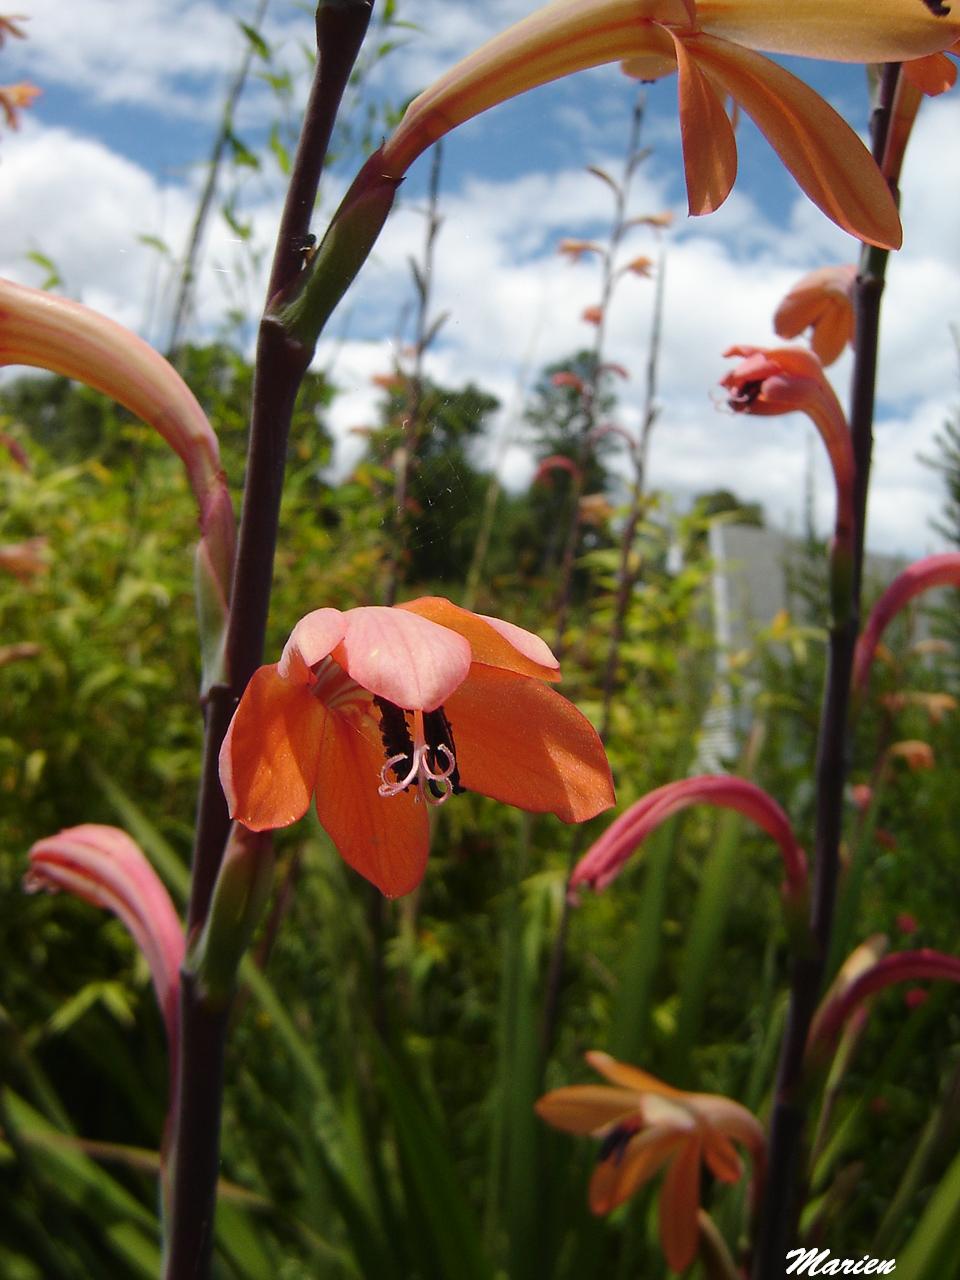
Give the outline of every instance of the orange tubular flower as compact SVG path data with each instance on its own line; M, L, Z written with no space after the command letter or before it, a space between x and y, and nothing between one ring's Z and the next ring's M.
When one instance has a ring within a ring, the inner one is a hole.
M249 683L226 736L220 756L220 774L232 817L255 831L286 826L303 816L314 793L320 821L346 862L390 897L409 893L423 877L428 849L428 806L441 803L465 787L532 812L551 812L566 822L582 822L614 804L611 775L598 735L581 713L543 682L559 680L558 664L542 639L512 624L468 612L437 596L390 608L320 609L305 616L294 629L277 664L259 668Z
M842 547L848 546L853 535L854 513L854 454L846 418L816 356L802 348L767 349L738 345L728 349L723 355L743 357L742 361L720 381L730 392L727 405L735 411L763 416L776 415L794 411L806 412L819 432L829 455L837 488L836 543Z
M534 1104L539 1116L557 1129L601 1138L597 1165L590 1184L589 1203L594 1214L606 1214L621 1204L664 1166L668 1165L660 1197L659 1216L661 1245L671 1269L682 1272L693 1262L698 1250L701 1165L705 1163L716 1179L734 1183L742 1176L742 1164L731 1139L750 1150L756 1182L762 1178L765 1155L764 1131L747 1108L723 1096L683 1092L630 1065L622 1064L603 1052L587 1052L587 1062L612 1084L572 1086L551 1091Z
M820 268L809 273L800 279L781 302L774 315L774 330L780 337L791 339L810 328L810 345L824 367L831 364L840 356L847 344L853 342L854 324L852 294L857 272L855 265L843 265Z
M761 0L554 0L466 57L412 103L378 159L378 171L398 180L417 156L453 128L499 102L573 72L612 61L621 61L625 73L652 80L677 71L681 130L690 212L698 215L716 209L727 197L736 173L736 146L723 101L727 94L755 120L810 198L833 220L859 238L888 248L900 245L900 229L895 207L874 163L849 126L808 86L754 50L848 61L894 61L936 53L952 44L960 33L960 21L947 7L916 0L886 0L866 6L856 0L792 0L787 7Z
M197 597L204 653L204 675L213 679L220 662L218 651L231 587L235 538L234 512L221 465L217 437L197 400L174 368L141 338L106 317L79 303L0 279L0 366L19 364L46 369L77 380L113 398L152 427L181 458L198 506L201 536L195 559Z

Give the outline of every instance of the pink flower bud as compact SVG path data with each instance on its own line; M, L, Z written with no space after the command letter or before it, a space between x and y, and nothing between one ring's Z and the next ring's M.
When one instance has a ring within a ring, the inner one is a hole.
M704 775L670 783L649 793L623 813L591 847L574 868L569 887L573 891L583 884L599 892L615 879L628 859L645 839L666 820L691 805L701 803L734 810L749 818L777 842L782 853L787 891L794 900L802 897L807 885L807 866L805 854L797 841L787 816L779 805L764 791L751 782L734 777Z
M915 596L932 588L946 586L960 586L960 552L948 552L927 557L911 565L896 577L874 606L858 641L855 657L852 683L854 691L861 691L865 687L881 636L895 615Z
M124 832L110 825L82 824L36 842L29 851L30 867L23 880L26 891L66 891L85 901L114 913L123 923L148 962L156 994L166 1027L172 1057L175 1061L178 1032L179 972L184 953L184 937L180 922L164 886L137 844Z

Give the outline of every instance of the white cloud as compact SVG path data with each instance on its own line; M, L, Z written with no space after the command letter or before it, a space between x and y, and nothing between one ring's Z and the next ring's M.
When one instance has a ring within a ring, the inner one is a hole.
M764 214L764 192L738 188L718 215L687 221L682 208L669 244L659 394L662 410L651 453L651 482L682 494L723 485L764 504L772 521L800 525L812 429L800 418L762 421L718 414L711 398L725 366L720 352L732 343L770 344L772 309L795 278L811 266L850 258L856 246L799 195L783 218ZM599 278L591 261L571 265L555 253L561 236L602 235L611 211L610 193L581 167L592 161L619 172L617 145L628 125L611 100L597 100L596 116L571 142L567 165L498 182L483 178L484 152L471 150L480 173L444 192L433 311L450 313L427 367L431 377L454 386L474 379L510 406L520 384L550 362L592 343L593 331L579 319L584 306L598 301ZM924 104L904 176L905 250L891 262L884 318L871 540L879 549L921 551L931 544L926 521L940 503L938 479L914 460L918 450L927 452L956 394L956 367L947 325L959 321L960 250L952 213L960 193L958 170L943 163L943 139L959 132L960 102L946 99ZM39 276L22 258L31 246L49 254L61 269L69 292L163 341L157 310L163 281L157 257L137 240L141 233L157 234L179 253L195 208L197 179L163 181L91 138L29 120L20 134L5 136L0 154L0 272L34 284ZM105 28L121 9L105 0L81 0L89 28L49 0L34 5L36 48L76 87L110 75L110 49L122 47L153 95L170 91L176 65L195 78L220 72L237 56L232 21L219 4L190 4L192 55L171 65L162 22L175 29L183 7L146 0L136 6L139 36L131 41L125 17L111 35ZM344 469L361 448L348 428L373 420L377 395L370 376L387 368L410 295L408 257L420 255L424 222L410 196L394 215L317 355L342 390L331 411ZM524 0L506 0L475 10L430 0L419 20L427 36L398 59L412 91L470 43L527 10ZM213 219L198 296L200 331L214 332L229 299L254 320L261 303L265 266L252 263L221 220ZM625 279L610 311L607 356L632 371L622 391L622 421L632 426L638 419L653 293L651 281ZM636 175L631 204L639 212L659 211L676 195L680 161L673 145L658 152ZM257 178L245 192L258 246L269 248L275 230L280 195ZM818 519L825 530L832 519L832 486L818 441L813 452ZM502 464L508 481L524 484L530 473L529 453L515 441ZM77 24L75 48L54 49L38 29L54 15L62 46ZM655 236L637 231L628 248L656 256ZM100 33L105 49L88 65L79 54ZM850 372L847 356L832 375L842 399ZM569 117L578 98L573 94L556 99L561 120ZM666 138L675 129L652 118L649 135ZM128 72L120 69L109 92L120 92ZM233 52L208 46L229 34ZM544 130L562 127L545 115Z

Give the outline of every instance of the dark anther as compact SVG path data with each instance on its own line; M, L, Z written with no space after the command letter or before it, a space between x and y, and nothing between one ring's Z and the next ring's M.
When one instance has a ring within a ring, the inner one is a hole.
M414 746L407 724L404 711L389 701L378 696L374 696L373 700L380 712L380 732L386 758L399 755L403 757L391 766L398 781L406 776L412 767Z
M609 1159L618 1167L621 1162L628 1143L637 1131L637 1127L625 1124L617 1126L608 1133L602 1141L597 1156L597 1164L602 1163Z
M934 16L947 16L951 10L949 5L945 5L938 0L921 0Z
M445 756L439 753L439 748L444 745L455 762L456 754L455 745L451 726L442 708L423 713L424 735L428 749L427 764L432 771L438 773L443 772L451 761ZM461 784L458 768L455 763L448 780L453 794L461 794L464 790ZM443 788L432 780L429 784L432 793L438 798L443 794Z
M762 392L762 380L756 379L751 381L744 382L735 393L730 396L728 403L731 408L738 411L751 405L755 402Z

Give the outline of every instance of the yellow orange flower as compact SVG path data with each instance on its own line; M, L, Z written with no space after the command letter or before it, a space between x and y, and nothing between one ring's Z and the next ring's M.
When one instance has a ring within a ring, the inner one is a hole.
M811 348L824 366L833 363L853 340L854 326L852 291L856 276L856 266L842 265L816 269L800 279L780 303L774 315L774 330L780 337L792 339L809 328Z
M613 805L611 774L598 736L584 716L545 683L559 679L558 663L542 639L510 623L466 611L435 596L390 608L320 609L306 615L293 630L278 664L261 667L251 678L224 741L219 770L232 817L255 831L291 825L305 813L315 792L318 817L346 862L391 897L410 892L422 879L428 850L428 809L464 787L532 812L551 812L566 822L580 822Z
M665 1256L673 1271L682 1271L693 1262L698 1249L701 1165L705 1164L718 1180L735 1183L742 1175L742 1164L732 1142L739 1142L751 1152L755 1178L762 1178L765 1153L764 1131L747 1108L723 1096L679 1091L639 1069L597 1051L586 1053L587 1062L611 1084L572 1086L550 1091L535 1104L537 1113L551 1125L564 1131L597 1137L601 1144L589 1192L590 1210L599 1215L615 1209L667 1165L659 1206L660 1239Z

